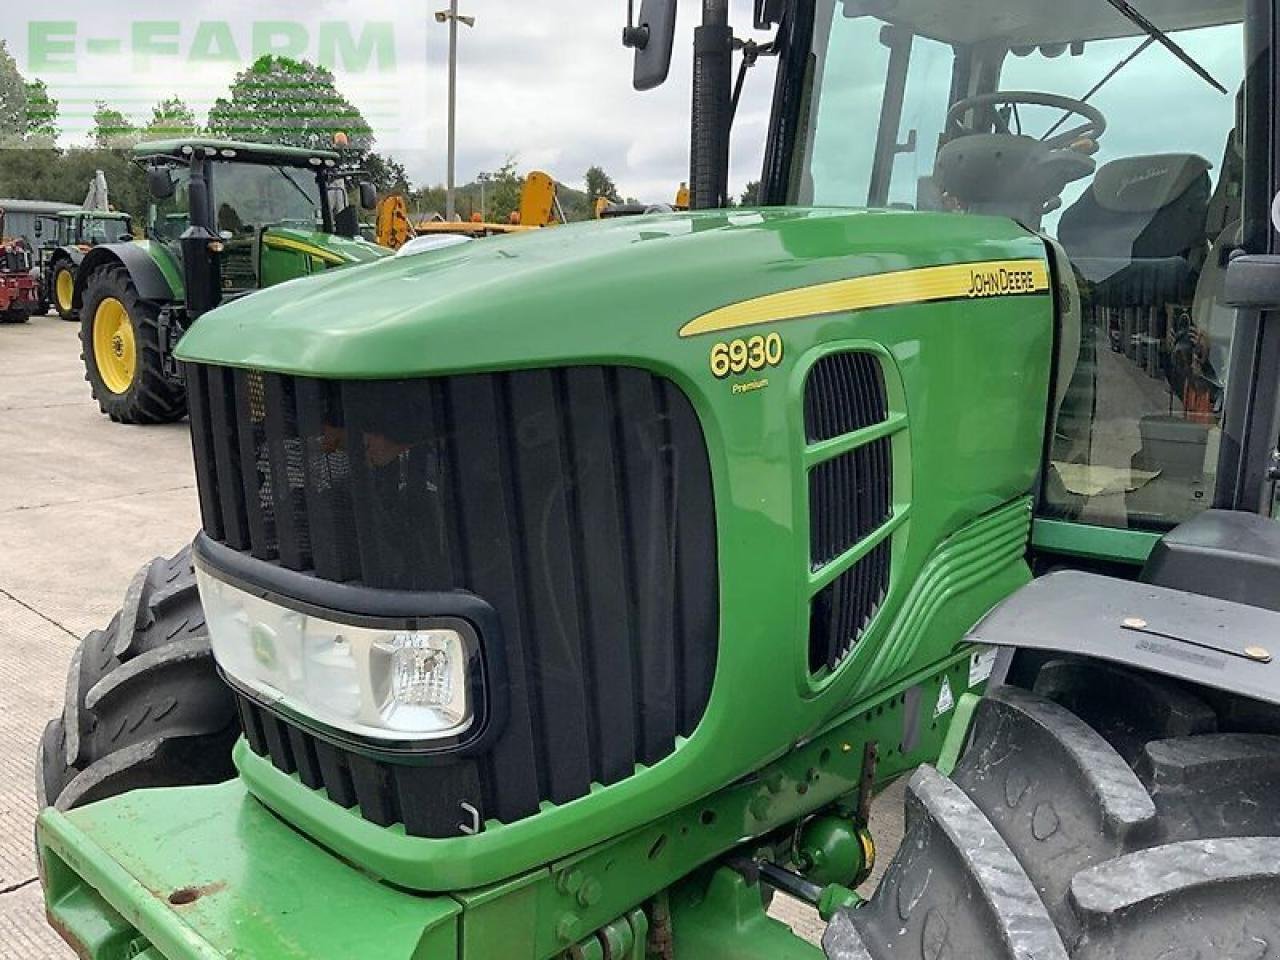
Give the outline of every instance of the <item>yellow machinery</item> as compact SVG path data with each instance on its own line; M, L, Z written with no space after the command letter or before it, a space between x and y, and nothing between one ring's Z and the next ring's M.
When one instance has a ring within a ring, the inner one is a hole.
M457 234L475 238L528 231L567 222L559 200L557 183L547 172L533 171L525 179L518 208L507 223L485 221L478 216L470 221L423 220L414 226L417 235L432 234Z
M376 224L376 243L396 251L416 235L415 230L409 216L405 198L399 194L382 198L377 207Z

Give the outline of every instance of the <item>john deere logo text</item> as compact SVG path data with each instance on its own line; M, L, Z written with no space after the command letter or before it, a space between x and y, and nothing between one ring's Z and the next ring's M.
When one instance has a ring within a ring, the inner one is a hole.
M1031 269L1024 270L999 268L994 270L970 271L970 286L966 296L972 298L978 298L1038 292L1035 274Z

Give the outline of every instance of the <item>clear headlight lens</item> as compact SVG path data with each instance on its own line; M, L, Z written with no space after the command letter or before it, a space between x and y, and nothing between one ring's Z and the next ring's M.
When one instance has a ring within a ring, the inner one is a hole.
M470 649L462 633L454 629L380 629L343 623L297 611L260 598L208 574L197 566L197 580L216 662L227 676L267 702L325 725L364 738L402 743L458 736L469 728L475 718L468 672Z

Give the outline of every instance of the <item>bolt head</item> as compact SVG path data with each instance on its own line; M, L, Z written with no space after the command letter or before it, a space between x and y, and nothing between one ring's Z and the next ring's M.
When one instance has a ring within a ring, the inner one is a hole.
M556 926L556 937L563 943L569 944L577 942L580 920L575 914L565 913L559 919Z

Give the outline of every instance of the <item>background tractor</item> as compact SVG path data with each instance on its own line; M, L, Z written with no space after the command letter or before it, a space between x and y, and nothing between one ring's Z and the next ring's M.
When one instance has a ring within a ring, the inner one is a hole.
M271 145L195 139L144 143L135 148L135 156L146 168L152 198L145 241L99 244L85 254L75 278L70 307L79 314L86 377L103 412L116 422L146 424L177 420L186 414L185 387L172 350L182 335L200 316L219 305L281 282L332 269L377 260L391 252L359 238L359 211L347 201L348 172L341 169L337 153ZM358 183L361 206L371 210L377 201L372 184Z
M36 232L40 245L38 249L41 299L44 304L53 306L61 318L68 321L78 321L78 315L72 304L77 272L86 254L100 243L130 243L134 239L132 217L124 212L77 209L62 211L54 218L42 218L36 221ZM45 223L52 227L52 235L47 234Z
M40 304L36 280L33 274L34 265L31 246L24 239L7 237L5 230L5 211L0 207L0 323L23 323L39 312Z
M544 958L1144 960L1268 956L1280 939L1280 664L1280 534L1271 515L1280 468L1280 238L1270 218L1276 173L1276 4L1230 0L1040 0L771 0L757 4L756 27L777 29L766 51L734 41L725 0L706 0L695 38L691 212L625 217L461 245L310 280L224 305L183 337L202 528L189 550L140 572L111 626L86 638L41 749L37 836L49 919L83 957ZM726 210L734 54L778 57L759 208ZM853 893L873 861L871 796L907 775L907 834L872 899ZM675 34L675 0L649 0L626 32L641 89L666 78ZM821 950L764 911L776 890L809 901L830 921Z

